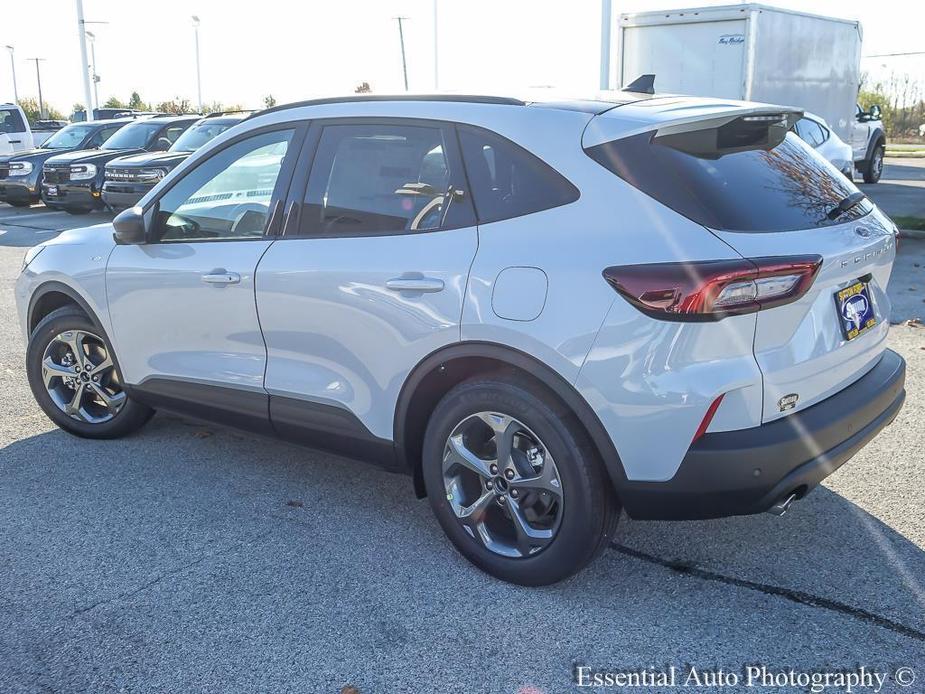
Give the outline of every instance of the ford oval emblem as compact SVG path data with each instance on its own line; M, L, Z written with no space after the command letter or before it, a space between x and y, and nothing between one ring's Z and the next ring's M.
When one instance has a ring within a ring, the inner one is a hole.
M855 233L859 236L866 238L871 235L871 230L867 227L863 226L859 226L855 228Z
M799 400L799 395L795 393L791 393L783 396L779 399L778 404L779 410L783 412L794 408Z

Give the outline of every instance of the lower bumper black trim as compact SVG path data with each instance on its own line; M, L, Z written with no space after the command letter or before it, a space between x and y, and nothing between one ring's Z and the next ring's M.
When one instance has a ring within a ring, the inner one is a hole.
M617 492L628 514L635 519L702 519L763 512L793 492L801 498L852 457L896 417L904 402L905 362L897 353L887 350L873 369L847 388L807 409L753 429L708 434L700 439L686 455L674 477L666 482L623 482Z

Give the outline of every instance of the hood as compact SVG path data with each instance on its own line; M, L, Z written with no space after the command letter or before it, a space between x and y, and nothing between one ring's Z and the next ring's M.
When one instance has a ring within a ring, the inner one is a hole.
M63 245L92 245L99 248L114 246L115 242L113 235L114 231L111 223L103 223L94 226L70 229L62 232L55 238L44 242L42 246Z
M49 164L79 164L90 163L98 166L102 165L115 158L143 151L144 150L109 150L89 149L87 150L78 150L56 155L47 160Z
M34 164L40 164L49 159L47 158L69 152L65 149L44 149L40 148L18 153L0 156L0 163L5 163L13 161L28 161Z
M191 152L177 152L162 151L158 152L144 152L127 156L123 156L111 161L107 166L127 168L145 168L155 166L163 168L172 169L190 156Z

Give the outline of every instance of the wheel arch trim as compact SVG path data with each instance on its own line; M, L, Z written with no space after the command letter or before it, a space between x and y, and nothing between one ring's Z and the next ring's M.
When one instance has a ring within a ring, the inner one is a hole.
M434 374L447 362L470 358L481 358L499 362L524 372L538 381L555 395L577 417L603 462L613 485L618 490L627 479L615 445L592 407L570 382L545 363L526 353L503 344L481 341L470 341L445 346L426 356L412 369L401 388L396 406L393 425L395 452L399 465L413 474L416 492L420 498L424 496L423 482L420 475L421 461L410 454L407 436L410 410L416 393L426 378Z
M105 331L105 327L94 309L86 298L71 286L60 281L54 280L49 280L42 283L35 288L30 296L26 318L27 322L26 326L30 334L37 323L34 319L36 309L42 298L52 293L64 294L82 309L96 326Z

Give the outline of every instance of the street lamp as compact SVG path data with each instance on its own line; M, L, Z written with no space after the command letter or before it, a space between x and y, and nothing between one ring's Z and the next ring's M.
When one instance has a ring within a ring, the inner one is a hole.
M403 30L403 21L408 19L407 17L399 16L395 18L398 23L401 50L402 64L404 83L404 88L407 93L408 90L408 79L407 68Z
M39 110L40 118L44 119L47 117L45 111L42 93L40 70L40 62L45 62L44 58L35 57L27 59L35 62L36 70L38 92Z
M14 102L18 104L18 92L17 87L15 66L14 55L14 47L10 45L5 45L10 54L10 58L12 74L12 78L14 98Z
M85 31L86 36L90 39L91 62L91 66L93 89L93 98L95 110L99 108L98 85L100 79L97 73L97 66L95 58L95 34L89 31Z
M84 105L87 113L86 120L92 120L93 116L93 108L89 77L84 17L82 0L76 0L78 31L82 77L82 81L84 96Z
M194 29L195 45L196 67L197 90L198 108L200 114L203 110L201 86L200 59L199 40L198 30L200 25L200 20L198 16L194 15L192 17L192 25Z

